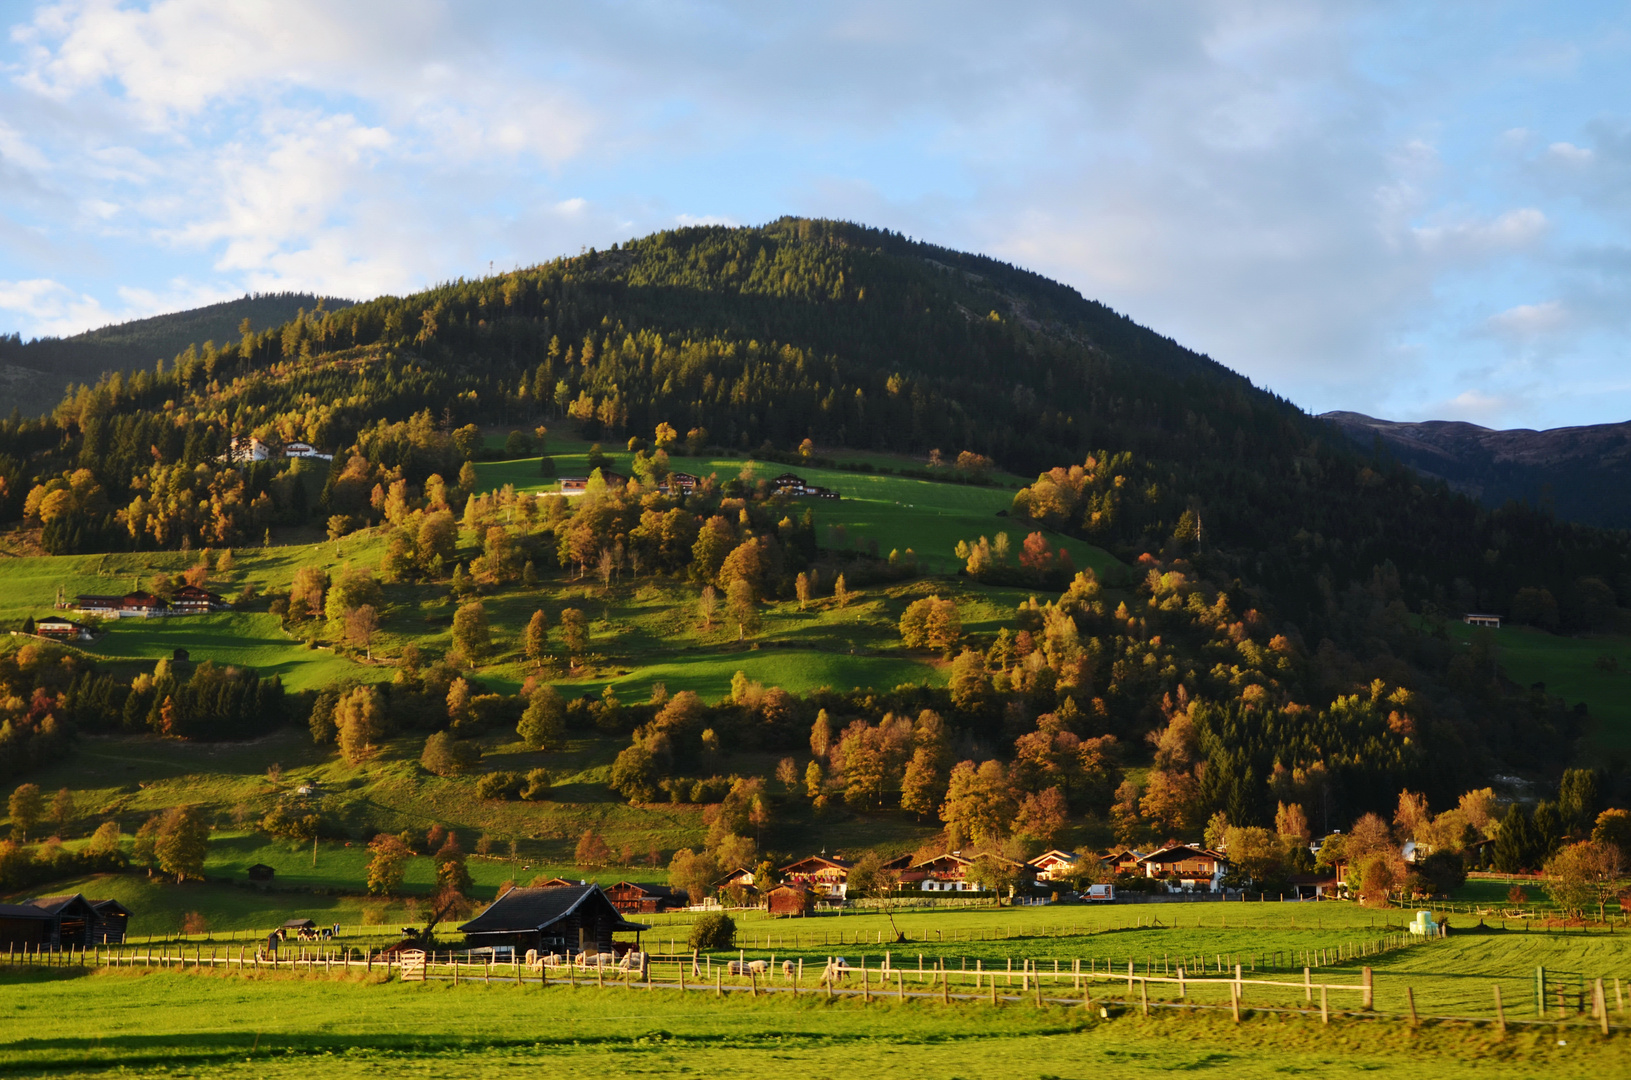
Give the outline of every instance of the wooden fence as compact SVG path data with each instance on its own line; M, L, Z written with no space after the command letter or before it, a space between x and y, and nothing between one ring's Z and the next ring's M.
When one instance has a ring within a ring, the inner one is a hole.
M1038 1007L1055 1006L1138 1012L1147 1018L1156 1010L1229 1010L1238 1024L1246 1011L1315 1014L1327 1025L1334 1015L1407 1019L1412 1026L1429 1021L1492 1023L1502 1033L1514 1025L1593 1026L1605 1035L1628 1026L1612 1023L1604 978L1590 982L1589 1019L1584 999L1571 1008L1562 987L1556 987L1556 1014L1552 1014L1545 969L1536 970L1536 1017L1508 1018L1499 985L1493 985L1493 1016L1420 1016L1411 985L1400 986L1406 1009L1379 1012L1373 969L1362 967L1358 982L1315 981L1312 967L1304 967L1301 979L1249 978L1241 963L1219 976L1197 974L1180 964L1170 975L1139 971L1131 959L1121 971L1093 961L1073 960L1069 969L1022 958L1020 967L987 968L982 960L954 969L942 957L929 964L920 955L915 970L886 953L882 965L844 968L834 979L822 978L829 965L806 972L803 958L775 965L773 955L760 970L747 968L745 950L739 953L737 975L705 955L648 955L645 965L627 971L612 966L548 968L515 960L505 962L407 950L381 957L351 947L298 947L267 958L251 948L187 947L166 944L44 951L7 949L6 964L26 969L155 968L180 972L281 973L304 977L374 975L406 981L442 981L540 987L621 987L629 990L751 994L820 994L831 998L1005 1004L1032 1002ZM1615 978L1613 1016L1625 1015L1624 987ZM1227 1004L1199 1000L1220 991L1227 995ZM1332 995L1354 995L1334 1003Z

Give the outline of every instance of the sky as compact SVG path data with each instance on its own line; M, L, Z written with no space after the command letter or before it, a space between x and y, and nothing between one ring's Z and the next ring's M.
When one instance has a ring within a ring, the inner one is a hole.
M760 224L786 214L843 218L1003 259L1052 277L1233 368L1312 412L1344 408L1399 420L1460 419L1497 427L1550 427L1631 420L1631 5L1591 3L1099 2L654 2L449 4L425 0L190 0L0 3L0 332L53 336L256 292L296 290L360 299L538 262L684 224Z

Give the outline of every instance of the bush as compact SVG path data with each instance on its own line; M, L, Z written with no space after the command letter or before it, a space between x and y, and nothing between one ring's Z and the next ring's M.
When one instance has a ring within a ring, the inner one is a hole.
M482 776L477 785L478 796L483 799L502 800L515 800L520 798L527 780L521 774L513 771L498 771Z
M525 785L521 792L521 799L529 801L540 801L549 798L551 787L551 777L549 771L545 768L540 767L528 771L525 778Z
M730 916L723 913L710 913L699 919L692 927L688 940L688 946L694 950L701 951L730 949L734 943L736 928L734 921Z

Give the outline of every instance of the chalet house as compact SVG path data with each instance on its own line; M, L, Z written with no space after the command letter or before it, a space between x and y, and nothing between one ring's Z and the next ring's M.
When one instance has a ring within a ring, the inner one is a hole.
M1496 629L1501 628L1501 617L1497 615L1468 613L1464 616L1463 620L1466 625L1478 627L1486 627Z
M211 611L231 610L231 605L221 596L195 586L187 585L179 588L169 605L173 614L188 614L207 613Z
M55 640L70 641L74 640L89 641L94 636L91 627L61 617L49 617L38 620L35 624L35 633L40 636Z
M568 888L581 886L587 884L585 881L574 881L557 877L541 882L536 882L530 887L537 888Z
M269 460L273 455L272 447L253 436L234 436L228 452L224 457L234 464L244 464Z
M685 892L665 885L622 881L605 889L605 894L619 912L626 914L648 914L686 905Z
M660 485L660 489L671 492L678 491L688 494L693 492L701 481L696 475L679 471L673 471L668 474L665 485Z
M296 441L285 444L282 449L282 457L289 458L316 459L327 461L333 461L333 455L320 452L308 443Z
M797 497L838 498L837 493L825 488L808 484L803 478L791 473L785 473L771 479L770 484L775 493Z
M1049 882L1063 879L1077 864L1079 858L1075 853L1058 849L1053 849L1028 861L1027 865L1033 869L1037 880Z
M587 476L562 477L560 494L568 496L578 496L586 494L591 477ZM621 487L627 483L627 478L611 469L604 468L600 470L603 479L609 487Z
M76 600L77 606L81 612L121 618L136 617L143 618L168 615L171 607L163 598L149 592L138 591L120 596L90 595L79 595Z
M755 888L755 875L752 870L738 866L711 884L715 893L734 888L750 891Z
M1130 848L1117 852L1113 852L1099 858L1100 864L1112 872L1118 874L1132 874L1143 876L1144 872L1139 863L1147 854Z
M976 888L966 877L973 861L953 852L915 863L909 870L921 891L931 892L942 891L967 891Z
M1221 879L1228 866L1228 861L1223 855L1203 848L1186 845L1177 845L1163 848L1140 859L1139 865L1147 877L1166 881L1170 889L1202 889L1215 892L1221 887Z
M853 864L845 860L818 855L805 858L782 868L779 872L787 883L802 883L823 899L843 899L847 893L847 876Z
M25 947L49 950L88 947L94 945L123 943L131 912L115 900L89 900L79 893L73 895L38 898L18 904L0 904L0 947Z
M769 912L772 917L806 917L814 914L816 894L802 883L792 883L778 886L770 891L766 898Z
M542 952L614 952L614 933L646 931L650 926L627 921L599 885L548 888L521 887L512 889L489 905L480 915L459 927L470 948L511 947L521 952L532 948Z

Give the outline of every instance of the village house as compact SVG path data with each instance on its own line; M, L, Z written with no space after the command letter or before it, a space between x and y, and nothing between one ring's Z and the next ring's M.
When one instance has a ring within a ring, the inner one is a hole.
M650 914L673 908L686 906L686 893L666 885L621 881L605 889L606 896L618 911L625 914Z
M35 622L35 633L39 636L55 640L68 641L76 640L83 641L92 640L94 633L92 627L59 617L46 617Z
M977 887L966 879L973 860L962 857L959 853L951 852L918 862L911 867L910 872L922 891L928 892L947 891L968 891Z
M724 892L730 890L739 890L745 892L752 892L755 888L755 875L751 869L738 866L712 883L712 890L716 893Z
M231 610L232 605L219 595L192 585L186 585L178 589L170 602L170 609L173 614L196 614L214 611Z
M849 861L818 855L808 857L783 867L779 872L785 882L806 884L820 899L843 899L847 893L847 876L852 866Z
M838 498L837 493L825 488L809 484L800 476L790 473L785 473L772 478L770 484L775 494L804 497Z
M1140 866L1140 861L1145 857L1146 853L1132 849L1124 849L1099 857L1099 863L1113 874L1131 874L1143 876L1144 872Z
M1227 859L1219 853L1188 845L1174 845L1160 849L1140 859L1138 863L1146 877L1164 881L1172 892L1185 889L1217 892L1221 887L1221 880L1229 865Z
M688 494L693 493L701 480L696 475L681 471L674 471L669 473L664 484L659 485L659 490L666 493L676 491Z
M520 952L533 949L543 952L573 953L586 952L598 953L615 952L613 934L621 932L641 933L651 927L626 920L599 885L546 888L518 887L506 892L472 920L459 927L469 948L508 947Z
M223 458L234 464L244 464L269 460L273 455L272 447L256 437L239 435L232 438L229 451Z
M81 594L76 599L77 608L83 613L123 618L135 617L144 618L168 615L170 611L169 603L161 597L147 591L137 591L120 596Z
M1053 849L1028 861L1027 865L1034 869L1037 882L1050 882L1061 880L1075 868L1079 858L1077 854L1059 849Z
M282 449L282 457L289 458L315 459L326 461L333 461L333 455L318 451L311 444L297 441L285 444Z

